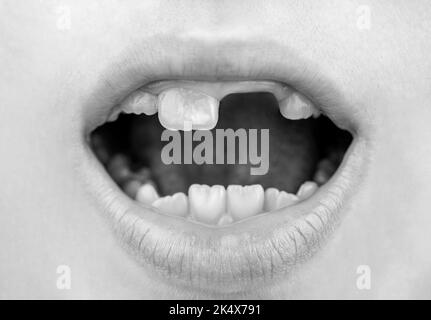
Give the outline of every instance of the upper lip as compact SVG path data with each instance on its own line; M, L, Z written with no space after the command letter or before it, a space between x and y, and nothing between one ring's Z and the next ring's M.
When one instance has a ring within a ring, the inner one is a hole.
M358 130L361 123L356 119L357 113L341 91L337 90L337 86L324 72L317 62L309 60L302 56L291 47L279 43L272 40L263 39L243 40L242 38L226 39L215 36L210 40L195 37L185 38L178 36L156 35L123 50L121 54L104 69L99 76L99 85L94 91L83 110L84 122L86 126L84 129L87 134L97 126L104 122L111 110L129 94L138 88L155 81L178 79L215 81L252 80L263 80L276 81L287 84L306 96L325 112L336 124L352 131ZM99 106L98 119L94 111L94 106Z
M185 287L213 292L234 293L246 291L264 285L268 285L292 272L296 266L310 258L329 236L344 212L346 202L357 186L365 163L366 140L361 136L361 123L334 84L321 73L317 64L303 59L291 49L273 42L263 43L260 38L254 41L205 39L158 36L128 49L100 75L100 84L84 107L83 135L87 135L98 125L102 123L112 108L134 90L152 81L167 79L242 80L271 80L284 82L306 95L338 125L351 131L355 138L341 166L331 180L310 199L295 206L283 209L269 215L260 215L228 227L213 228L158 214L137 204L121 192L109 178L88 148L84 154L86 158L81 164L81 171L86 175L93 170L92 178L85 180L90 191L95 195L102 207L101 211L109 218L126 249L133 254L149 273L156 273ZM90 108L101 108L96 112L89 112Z

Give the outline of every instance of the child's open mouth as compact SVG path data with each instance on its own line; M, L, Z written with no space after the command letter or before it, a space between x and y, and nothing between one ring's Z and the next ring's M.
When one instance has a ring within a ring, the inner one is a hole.
M99 93L105 102L101 108L88 113L85 127L87 142L92 148L83 164L87 172L96 172L94 179L85 179L103 206L126 248L144 267L165 279L175 280L174 284L211 293L239 293L283 279L316 251L333 231L344 210L345 203L359 183L364 169L364 154L367 141L362 135L364 126L352 107L341 98L327 82L320 83L317 74L297 73L294 69L299 60L287 62L277 54L267 52L265 63L258 64L261 45L245 44L241 48L226 45L222 55L208 54L217 51L210 45L190 43L185 48L180 60L155 57L151 64L141 61L123 70L131 80L123 85L124 74L111 76ZM179 66L165 65L166 61L175 61ZM117 80L118 92L110 92Z
M134 200L158 212L205 224L222 226L263 213L269 213L278 209L294 205L312 196L320 186L326 183L337 169L351 141L351 134L338 128L307 99L299 93L275 82L216 82L170 81L153 83L135 91L116 108L109 122L95 130L91 136L91 143L96 154L118 186ZM189 126L200 131L183 131L186 120L182 119L190 109ZM182 132L167 131L165 127Z

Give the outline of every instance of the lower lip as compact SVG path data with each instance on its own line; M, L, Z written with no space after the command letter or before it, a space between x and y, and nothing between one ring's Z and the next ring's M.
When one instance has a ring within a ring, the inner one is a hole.
M89 148L84 155L87 161L81 163L83 175L90 170L96 173L94 179L83 178L89 191L94 195L111 223L122 245L145 269L148 274L153 274L169 284L216 293L233 293L249 291L256 287L269 286L276 282L288 280L298 265L308 261L312 257L335 230L335 226L346 213L345 205L353 191L359 187L365 164L367 140L357 136L352 143L341 165L333 177L310 198L294 206L263 214L223 227L212 227L157 213L138 204L123 193L109 177Z

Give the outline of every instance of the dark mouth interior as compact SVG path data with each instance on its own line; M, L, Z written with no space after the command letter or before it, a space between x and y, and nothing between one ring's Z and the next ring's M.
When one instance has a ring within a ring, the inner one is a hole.
M304 181L314 181L320 185L325 183L335 172L352 140L350 133L338 128L325 116L303 120L288 120L281 116L275 97L269 93L248 93L227 95L220 103L219 120L215 129L269 129L269 169L266 175L250 175L251 164L175 164L165 165L161 159L161 151L167 142L160 141L163 128L160 123L157 114L152 116L122 114L116 121L104 124L91 133L91 145L97 157L105 167L115 182L133 197L133 181L137 185L150 181L155 184L161 196L181 192L187 193L188 187L192 184L222 185L226 187L232 184L246 185L260 184L265 188L274 187L294 194ZM200 143L194 141L194 146Z

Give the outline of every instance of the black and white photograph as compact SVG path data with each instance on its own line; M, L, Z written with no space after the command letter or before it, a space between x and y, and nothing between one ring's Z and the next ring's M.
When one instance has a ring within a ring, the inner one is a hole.
M0 0L0 300L172 300L159 314L195 318L236 315L258 316L269 310L264 304L266 300L431 300L431 1L423 0L91 0ZM210 308L199 307L200 300L213 301Z

